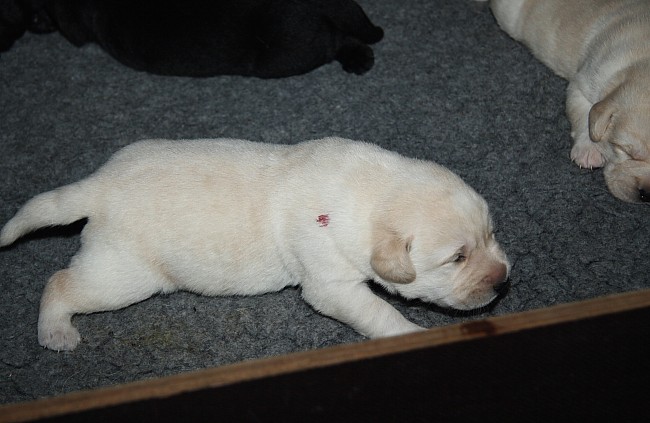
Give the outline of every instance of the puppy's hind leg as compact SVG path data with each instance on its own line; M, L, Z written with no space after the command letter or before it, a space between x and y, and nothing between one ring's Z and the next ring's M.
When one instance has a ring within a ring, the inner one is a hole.
M345 71L359 75L364 74L372 68L375 60L373 50L367 45L379 42L383 38L384 33L382 28L374 25L359 5L354 0L334 0L326 2L319 2L319 7L322 7L328 23L330 23L337 34L336 49L334 59L340 62Z
M161 291L172 291L171 284L165 282L164 277L148 267L147 263L139 262L119 252L104 252L100 255L93 255L83 249L74 259L70 268L56 272L47 283L41 301L38 323L38 339L41 346L57 351L67 351L75 349L81 339L78 330L71 324L71 319L74 314L89 313L119 309L143 300Z
M370 70L374 64L374 55L373 51L369 46L354 38L349 37L345 37L335 57L336 60L340 62L343 68L347 72L360 75Z
M352 0L331 0L326 2L318 1L319 7L323 10L325 15L335 28L339 30L341 34L357 39L367 44L373 44L378 42L384 37L384 32L382 28L373 24L359 4Z
M67 350L72 350L77 346L80 341L80 336L78 330L72 325L70 320L73 313L65 298L70 295L68 291L72 277L70 269L66 269L57 272L49 279L42 296L38 324L38 337L40 345L56 351Z

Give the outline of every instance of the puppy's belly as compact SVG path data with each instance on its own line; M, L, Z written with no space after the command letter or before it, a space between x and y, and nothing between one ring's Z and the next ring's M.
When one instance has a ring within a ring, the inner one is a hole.
M106 201L109 205L106 220L90 221L100 233L86 237L128 249L130 254L140 258L166 281L168 289L188 290L208 295L250 295L279 290L295 283L283 262L280 223L271 217L272 212L267 194L269 190L260 183L248 185L252 175L235 175L235 181L215 178L204 179L205 173L197 171L189 176L179 173L172 176L160 174L143 184L130 182L130 189L120 189L110 193Z
M163 291L185 290L213 296L226 295L252 295L281 290L286 286L298 284L290 271L283 265L282 258L269 237L246 237L246 231L241 230L238 238L231 237L228 230L218 230L214 228L203 228L200 234L186 232L179 236L155 236L160 233L157 228L151 231L146 231L135 234L133 243L121 239L120 244L127 254L141 260L142 266L148 266L164 284ZM242 225L241 222L231 227L235 228ZM168 234L175 228L167 228Z
M277 261L275 263L267 260L260 261L259 258L249 258L243 257L238 261L214 260L198 263L193 258L187 257L186 260L178 260L172 265L168 267L168 275L178 289L190 291L211 296L234 295L253 295L279 291L287 286L296 285L289 273L284 271Z

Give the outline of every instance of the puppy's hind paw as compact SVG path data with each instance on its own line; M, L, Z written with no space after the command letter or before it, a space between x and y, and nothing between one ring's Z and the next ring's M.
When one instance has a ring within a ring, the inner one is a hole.
M60 327L49 329L39 329L38 339L40 345L46 348L56 351L71 351L75 349L81 340L80 335L76 328L70 325L68 328Z
M602 167L605 163L604 157L595 144L590 142L590 144L582 144L576 143L571 150L571 158L576 164L582 168L588 168L590 169Z
M368 46L355 40L346 43L340 48L335 58L336 60L340 62L343 68L347 72L360 75L370 70L374 64L374 54L371 48Z

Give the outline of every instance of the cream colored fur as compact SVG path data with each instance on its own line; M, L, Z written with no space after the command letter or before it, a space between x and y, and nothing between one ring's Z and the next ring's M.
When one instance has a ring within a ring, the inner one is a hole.
M290 146L272 145L231 139L182 141L152 140L135 143L116 153L108 163L86 179L34 197L7 223L0 234L0 244L7 245L34 228L55 224L67 224L87 216L88 221L82 233L82 246L67 268L52 275L42 297L38 328L40 345L56 350L74 350L81 338L69 319L74 314L119 309L162 292L186 290L208 295L254 295L300 284L304 299L320 312L348 324L368 337L381 337L422 330L370 290L366 282L372 279L391 292L458 309L471 309L489 304L496 296L495 290L507 279L510 265L494 238L487 203L457 176L434 163L406 158L370 144L335 138L329 138Z
M629 202L650 201L650 0L491 0L490 5L498 23L509 35L528 46L536 57L569 82L566 103L567 114L572 125L572 136L575 141L570 156L581 167L594 168L604 166L605 178L610 191L618 198Z

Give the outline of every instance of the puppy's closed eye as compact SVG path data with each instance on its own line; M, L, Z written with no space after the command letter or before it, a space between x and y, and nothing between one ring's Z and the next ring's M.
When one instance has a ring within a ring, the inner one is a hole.
M469 254L466 246L462 246L462 247L457 249L451 254L447 257L442 264L446 265L451 264L460 264L464 263L467 259Z
M462 253L457 253L452 259L453 262L456 263L461 263L466 261L467 257Z
M650 148L646 147L640 140L642 136L634 134L623 134L621 137L613 138L610 142L616 154L627 159L636 160L647 160L650 156Z

